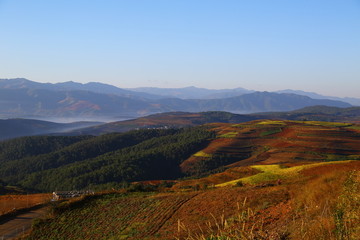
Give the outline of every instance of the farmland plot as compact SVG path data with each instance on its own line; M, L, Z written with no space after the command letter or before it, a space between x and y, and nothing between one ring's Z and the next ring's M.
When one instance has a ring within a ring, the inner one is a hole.
M55 209L57 213L54 218L50 218L45 221L39 223L31 235L28 239L145 239L156 234L163 224L176 212L179 207L194 196L194 193L153 195L145 193L135 193L133 194L111 194L82 200L80 204L75 202L66 207L63 212L61 206Z

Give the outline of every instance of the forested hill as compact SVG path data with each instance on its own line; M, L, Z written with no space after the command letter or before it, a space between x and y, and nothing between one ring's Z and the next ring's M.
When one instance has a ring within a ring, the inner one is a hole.
M46 191L77 189L115 186L122 182L158 179L175 179L183 176L180 170L180 164L192 154L201 149L214 137L214 133L203 127L185 129L159 129L131 131L126 133L108 134L95 137L27 137L1 142L0 147L2 153L0 157L0 179L7 184L17 185L27 189L38 191ZM44 143L43 149L38 147Z
M0 142L0 164L5 162L23 158L30 157L55 151L59 150L63 148L81 141L88 140L92 136L85 136L71 137L61 136L57 137L49 136L33 136L29 137L23 137L5 141Z

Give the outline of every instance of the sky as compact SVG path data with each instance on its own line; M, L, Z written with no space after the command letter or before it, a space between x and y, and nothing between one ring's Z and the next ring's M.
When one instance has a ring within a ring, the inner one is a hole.
M214 89L236 88L240 87L261 91L273 91L287 89L310 91L330 96L349 97L360 97L360 0L178 0L63 0L59 1L39 0L0 0L0 78L13 78L22 77L34 81L52 83L70 81L85 83L90 82L101 82L111 84L121 88L148 87L176 88L190 86Z

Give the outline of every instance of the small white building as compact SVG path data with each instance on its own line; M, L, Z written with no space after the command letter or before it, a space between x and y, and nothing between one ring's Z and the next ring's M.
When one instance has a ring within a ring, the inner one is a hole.
M93 195L94 193L95 192L91 190L87 190L85 191L57 191L53 192L53 195L52 200L55 201L62 199L66 199L70 198L79 197L85 195Z

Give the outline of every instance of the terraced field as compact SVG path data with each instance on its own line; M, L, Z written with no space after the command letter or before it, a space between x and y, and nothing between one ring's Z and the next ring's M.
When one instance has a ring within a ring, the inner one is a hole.
M360 159L360 132L357 124L343 123L312 122L289 121L259 121L238 124L213 124L211 125L217 133L218 138L210 143L202 152L212 157L216 161L216 157L221 158L226 158L226 162L227 167L246 166L257 164L301 164L321 161L354 160ZM205 161L210 161L199 155L194 155L181 164L182 171L192 173L196 167Z

